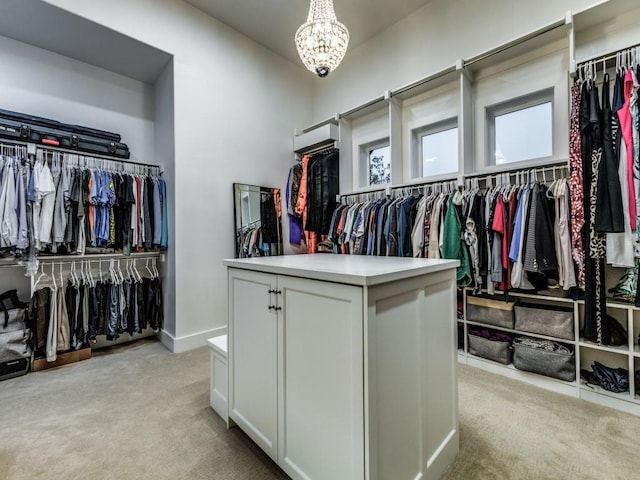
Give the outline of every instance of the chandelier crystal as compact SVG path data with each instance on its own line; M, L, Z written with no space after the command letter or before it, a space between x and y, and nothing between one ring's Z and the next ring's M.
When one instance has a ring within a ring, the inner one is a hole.
M306 68L320 77L324 77L337 68L346 53L349 40L349 34L347 28L337 20L333 6L333 0L311 0L307 22L300 26L295 35L295 41L298 53Z

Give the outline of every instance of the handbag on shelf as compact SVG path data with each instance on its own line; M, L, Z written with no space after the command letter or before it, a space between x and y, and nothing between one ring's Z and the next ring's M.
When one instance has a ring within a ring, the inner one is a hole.
M621 368L614 368L608 367L596 361L593 362L592 367L593 372L584 372L583 376L589 383L593 383L608 391L616 393L620 393L629 391L629 374L628 370Z
M613 317L609 315L606 316L609 327L609 337L605 343L607 345L616 346L627 345L628 341L627 333L623 326Z
M27 317L26 312L27 304L18 300L17 290L10 290L0 294L0 380L6 379L25 374L29 371L32 353L31 344L31 331L26 321Z

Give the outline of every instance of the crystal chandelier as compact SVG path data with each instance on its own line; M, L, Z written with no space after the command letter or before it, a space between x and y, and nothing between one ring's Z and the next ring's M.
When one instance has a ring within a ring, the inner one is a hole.
M337 20L333 6L333 0L311 0L307 22L300 26L295 35L295 42L300 57L307 69L321 77L325 77L339 65L345 55L349 40L349 33L345 26Z

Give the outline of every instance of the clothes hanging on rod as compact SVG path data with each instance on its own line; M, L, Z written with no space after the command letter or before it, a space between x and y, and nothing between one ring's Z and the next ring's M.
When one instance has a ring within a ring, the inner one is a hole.
M31 274L35 269L37 252L87 254L87 248L121 250L125 253L154 249L164 250L168 247L167 198L166 183L162 177L147 174L151 168L131 165L117 167L119 162L37 149L35 161L5 155L1 156L0 215L3 220L0 229L0 242L5 254L11 254L18 258L28 257ZM23 147L17 147L13 152L24 153ZM0 146L0 152L6 153L8 148Z
M331 220L337 204L336 199L339 188L339 153L335 147L312 155L305 155L300 163L295 165L290 169L286 195L290 229L290 243L297 245L305 246L307 253L317 253L319 244L325 240L329 231Z
M338 206L331 221L329 237L334 253L393 256L410 256L422 258L452 258L460 261L457 277L458 285L487 290L490 294L498 290L547 288L549 281L568 291L576 286L576 276L571 256L571 247L569 229L569 195L567 179L555 179L556 167L547 167L555 176L550 186L523 176L518 172L511 172L516 178L512 184L508 174L483 189L478 188L478 178L468 184L466 189L454 190L450 184L393 189L393 197L373 198L380 193L364 194L370 197ZM352 196L344 196L343 200L349 202Z
M54 263L40 266L40 273L28 311L29 319L33 329L33 351L45 355L49 362L55 361L58 353L84 348L95 342L98 336L104 335L106 339L115 341L123 334L139 334L149 327L158 332L163 323L163 306L161 282L155 265L150 268L147 258L147 267L138 271L134 261L128 262L124 272L112 259L108 272L102 272L102 261L94 262L100 265L99 275L95 267L91 268L91 262L83 262L79 273L75 271L75 261L69 271L63 274L61 264ZM50 274L43 273L50 268Z
M281 204L280 189L274 188L260 187L259 192L259 201L255 208L259 210L259 219L247 223L236 229L236 243L237 249L236 253L238 258L259 257L278 255L282 255L282 234L280 222L281 216Z
M636 49L627 49L615 54L615 67L607 64L607 59L586 62L577 68L578 75L572 88L572 114L570 156L572 171L571 193L572 201L572 228L573 256L580 269L584 264L584 277L581 271L580 282L585 291L585 338L600 343L606 342L609 337L609 327L606 314L605 263L628 268L619 283L609 291L615 296L640 303L637 278L640 258L640 149L639 113L638 109L640 64ZM615 76L611 95L611 75ZM583 219L576 211L585 213ZM597 80L601 74L602 84Z

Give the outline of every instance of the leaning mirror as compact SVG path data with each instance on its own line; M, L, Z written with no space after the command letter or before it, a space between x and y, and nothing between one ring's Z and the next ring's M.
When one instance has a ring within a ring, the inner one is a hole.
M283 251L281 220L281 204L280 189L243 184L234 183L235 240L235 253L237 258L243 258L282 255Z

